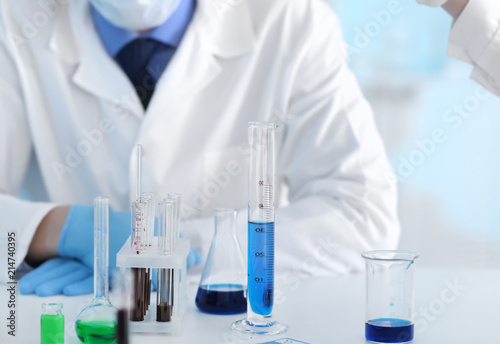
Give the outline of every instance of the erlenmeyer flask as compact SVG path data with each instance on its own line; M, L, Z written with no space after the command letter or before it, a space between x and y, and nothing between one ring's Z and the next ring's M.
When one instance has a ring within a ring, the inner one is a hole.
M199 309L204 312L214 314L234 314L243 313L247 311L246 290L246 269L241 250L236 234L236 223L237 209L218 208L214 210L215 220L215 233L201 279L196 298L196 304Z

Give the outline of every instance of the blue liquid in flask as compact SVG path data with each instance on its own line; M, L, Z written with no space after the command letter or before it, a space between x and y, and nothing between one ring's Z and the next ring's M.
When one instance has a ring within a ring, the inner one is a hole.
M253 312L258 315L267 316L272 314L274 293L274 222L262 223L248 222L248 240L249 244L248 257L248 297L250 306Z
M247 308L247 301L245 297L245 291L243 285L231 284L213 284L211 285L203 285L199 287L195 301L196 305L201 311L212 314L237 314L246 312Z
M371 320L365 323L365 336L368 341L383 343L404 343L412 341L414 336L414 325L411 321L391 318L380 318Z

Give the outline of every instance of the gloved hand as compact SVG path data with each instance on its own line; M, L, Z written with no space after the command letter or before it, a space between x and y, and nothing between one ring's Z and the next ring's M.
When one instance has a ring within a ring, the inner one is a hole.
M93 271L94 261L94 208L90 206L75 205L71 207L67 219L60 236L58 249L61 257L73 258L81 261ZM110 207L109 212L109 276L111 276L113 271L116 267L116 255L126 241L130 234L131 217L130 212L115 212Z
M35 293L40 296L49 296L63 293L68 296L72 296L93 293L94 243L94 207L75 205L70 210L60 236L58 249L61 257L50 260L25 276L20 281L20 293L25 294L31 294ZM116 212L110 209L109 214L109 277L116 266L116 255L130 235L130 222L131 216L129 212Z
M40 296L49 296L63 293L68 296L72 296L93 293L94 237L93 219L94 209L88 206L74 205L70 210L59 240L59 252L62 258L53 259L45 263L22 278L20 282L20 290L22 294L31 294L35 293ZM109 214L109 277L116 267L116 255L130 235L130 222L131 216L129 212L116 212L110 209ZM188 256L187 263L188 269L202 262L201 254L193 248ZM156 289L156 271L152 279L154 289Z
M189 270L190 268L195 266L201 263L203 259L201 253L194 249L191 249L188 255L187 260L187 269Z
M93 270L77 260L66 258L55 258L46 262L20 279L19 288L21 294L31 294L35 293L41 297L57 295L63 293L68 296L81 295L93 292Z

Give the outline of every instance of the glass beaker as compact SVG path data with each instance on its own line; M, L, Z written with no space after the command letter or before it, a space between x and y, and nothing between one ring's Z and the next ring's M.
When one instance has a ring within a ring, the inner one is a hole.
M420 256L414 252L382 250L378 251L363 252L362 256L366 262L366 310L365 337L368 342L377 343L407 343L412 342L414 335L414 261Z
M215 233L200 282L195 302L197 307L204 312L214 314L237 314L246 312L247 308L246 291L246 270L240 246L237 239L236 230L237 209L218 208L214 210L215 222Z
M64 317L61 311L62 307L63 307L62 303L42 303L43 312L41 318L41 344L64 344L64 334L65 330L64 323Z

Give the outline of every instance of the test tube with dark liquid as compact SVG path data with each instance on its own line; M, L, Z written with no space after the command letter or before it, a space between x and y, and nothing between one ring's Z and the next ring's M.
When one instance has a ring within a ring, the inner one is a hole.
M160 322L170 322L173 310L174 291L173 287L174 275L174 269L158 269L157 280L157 285L158 289L157 294L157 316L156 320ZM176 218L175 214L176 200L166 198L160 205L159 240L159 249L161 254L168 255L174 253L174 243L172 239L175 231L175 224Z
M113 279L112 286L113 284L112 295L117 310L116 317L116 344L129 344L129 313L132 303L132 285L133 277L130 270L121 269L115 271L113 274Z
M133 280L133 305L131 310L130 319L132 321L143 321L146 313L146 290L147 284L146 280L147 276L147 269L143 268L132 268ZM146 203L141 200L132 203L131 207L132 213L132 225L131 246L134 253L139 254L143 253L144 248L146 217Z
M152 240L154 236L155 218L156 213L156 209L155 204L156 194L152 192L147 192L142 194L142 198L146 203L146 214L145 219L146 223L145 228L145 250L150 250L152 245ZM151 291L152 269L148 268L146 271L145 286L145 305L146 313L149 309L150 305Z

